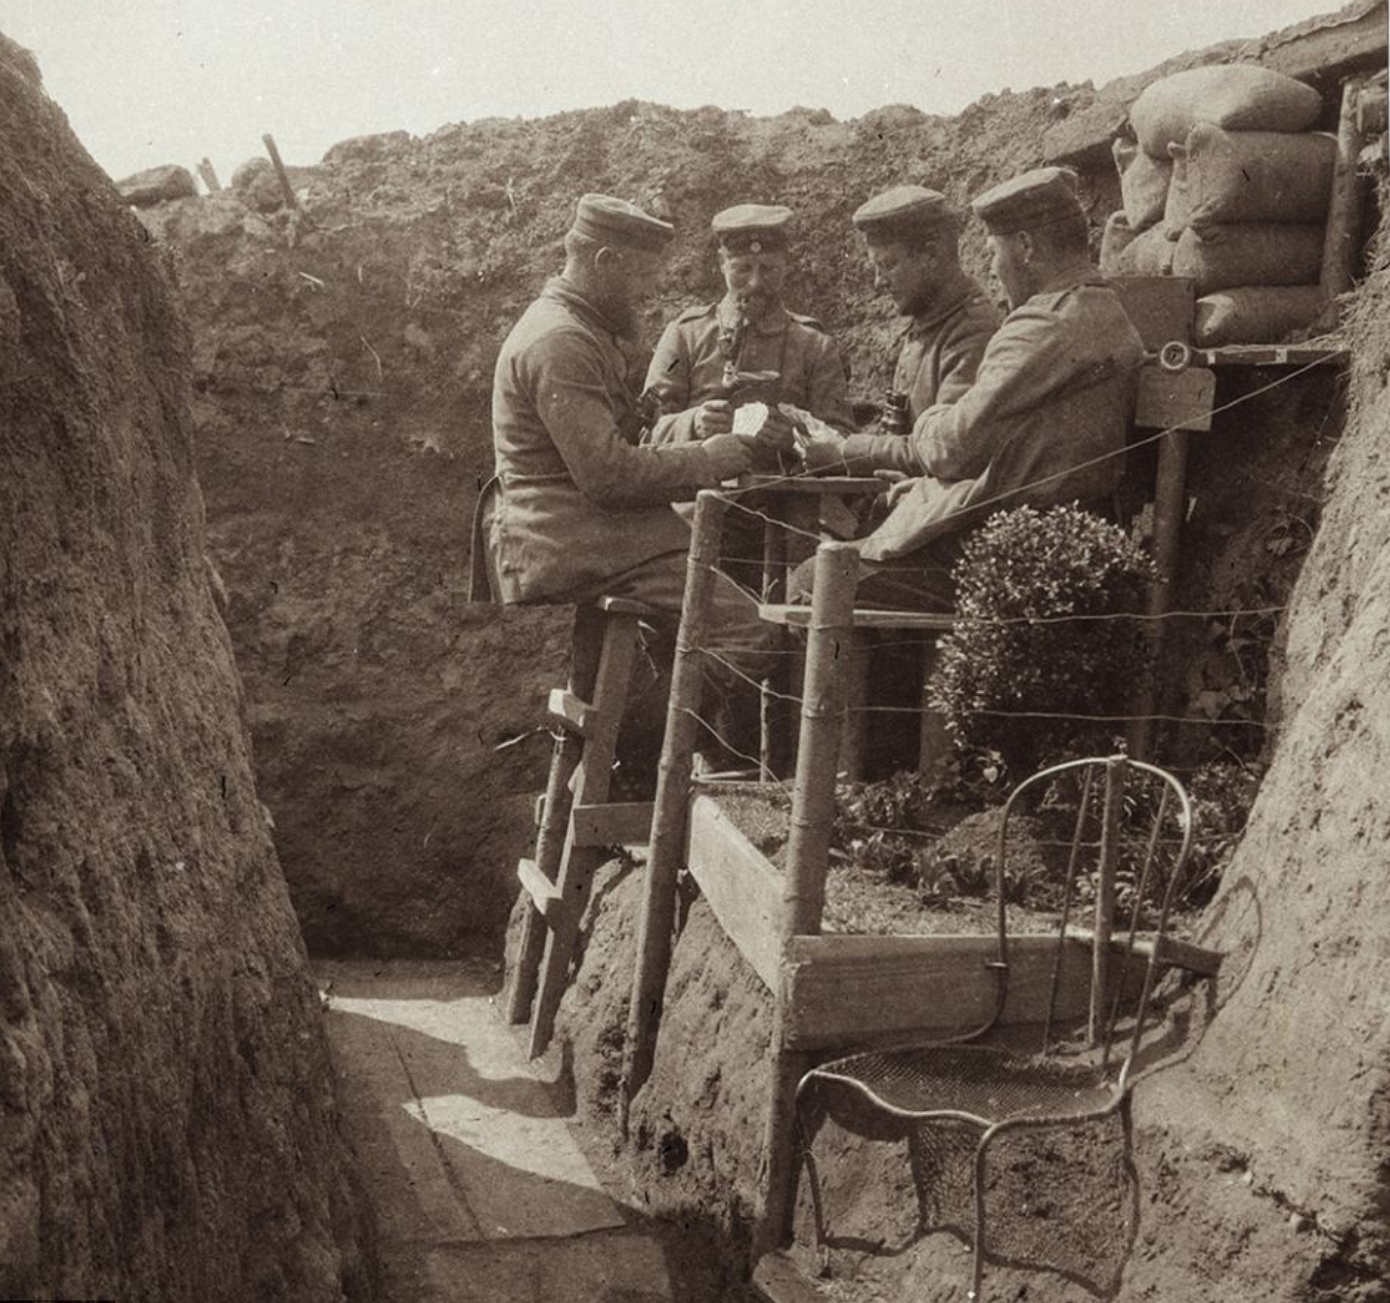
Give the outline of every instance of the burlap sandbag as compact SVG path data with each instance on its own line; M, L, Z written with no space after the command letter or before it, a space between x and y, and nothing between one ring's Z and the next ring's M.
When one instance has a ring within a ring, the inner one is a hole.
M1321 113L1321 99L1315 90L1284 74L1249 64L1201 66L1151 82L1130 108L1130 122L1142 148L1154 158L1168 159L1168 145L1184 143L1195 124L1206 123L1238 131L1302 132L1310 128Z
M1195 337L1198 347L1212 347L1234 344L1276 344L1290 332L1308 327L1318 315L1325 301L1318 286L1291 287L1242 287L1225 290L1197 299Z
M1278 286L1314 284L1319 280L1324 242L1324 227L1316 225L1269 223L1245 223L1183 230L1172 255L1171 273L1193 278L1198 296L1238 286Z
M1120 138L1113 142L1112 151L1120 179L1122 201L1129 226L1137 233L1158 222L1165 214L1170 179L1173 169L1171 160L1155 159L1142 150L1136 141Z
M1107 275L1159 276L1173 274L1173 260L1176 248L1176 242L1168 238L1162 226L1155 226L1135 236L1121 250L1115 260L1113 268L1103 269Z
M1131 227L1124 211L1117 211L1108 218L1102 232L1099 253L1099 268L1102 274L1108 276L1127 274L1120 264L1121 255L1135 239L1137 234Z
M1190 132L1185 144L1171 146L1174 165L1163 222L1172 229L1215 223L1274 222L1303 223L1324 221L1328 210L1337 149L1336 138L1324 133L1233 132L1200 123Z

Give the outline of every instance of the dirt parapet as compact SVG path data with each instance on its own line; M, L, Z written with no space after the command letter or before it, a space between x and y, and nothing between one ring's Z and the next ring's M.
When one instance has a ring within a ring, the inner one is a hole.
M0 36L0 400L0 1060L0 1297L336 1301L369 1296L368 1261L335 1112L319 1004L251 772L241 690L208 564L202 499L194 475L187 336L142 228L39 89L28 56Z

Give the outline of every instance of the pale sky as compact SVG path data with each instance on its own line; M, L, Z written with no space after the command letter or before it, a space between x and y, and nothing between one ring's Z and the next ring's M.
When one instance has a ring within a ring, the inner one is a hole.
M36 52L48 89L95 160L117 179L148 166L211 159L224 183L238 164L263 152L261 134L272 133L287 163L315 164L330 145L353 136L403 129L421 137L449 123L488 117L538 116L635 98L688 109L708 104L767 116L800 105L849 119L886 104L907 103L930 113L955 113L986 92L1091 80L1097 85L1217 40L1258 36L1339 6L1340 0L760 0L0 0L0 31Z

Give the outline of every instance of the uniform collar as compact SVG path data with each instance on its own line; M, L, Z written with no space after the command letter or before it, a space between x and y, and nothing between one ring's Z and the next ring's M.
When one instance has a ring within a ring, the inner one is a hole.
M780 304L758 322L748 321L748 328L755 333L762 335L773 335L781 333L786 330L790 318L785 306ZM721 328L727 331L733 330L738 321L738 310L736 302L731 295L726 295L717 306L716 315Z
M1105 284L1106 280L1090 262L1080 262L1056 275L1039 289L1034 296L1056 294L1082 285L1093 284Z
M616 339L622 338L621 332L599 307L580 292L575 285L561 274L546 281L542 292L543 296L561 303L592 324Z
M913 315L904 331L908 338L916 339L929 332L958 311L969 299L983 295L978 286L968 277L962 273L958 281L949 286L941 297L923 312Z

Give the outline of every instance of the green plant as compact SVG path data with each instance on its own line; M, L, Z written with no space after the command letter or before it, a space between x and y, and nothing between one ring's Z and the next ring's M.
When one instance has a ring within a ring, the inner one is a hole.
M958 622L943 639L929 694L959 747L999 753L1013 775L1027 774L1044 761L1110 748L1119 721L1094 717L1123 715L1144 661L1146 642L1139 621L1123 617L1140 611L1153 566L1141 547L1117 527L1074 505L1038 510L1027 506L996 514L963 544L963 557L956 570Z
M1193 809L1193 846L1184 884L1180 887L1179 904L1180 908L1198 908L1206 905L1215 895L1223 872L1242 836L1263 776L1262 766L1216 759L1204 765L1188 776L1187 785Z

